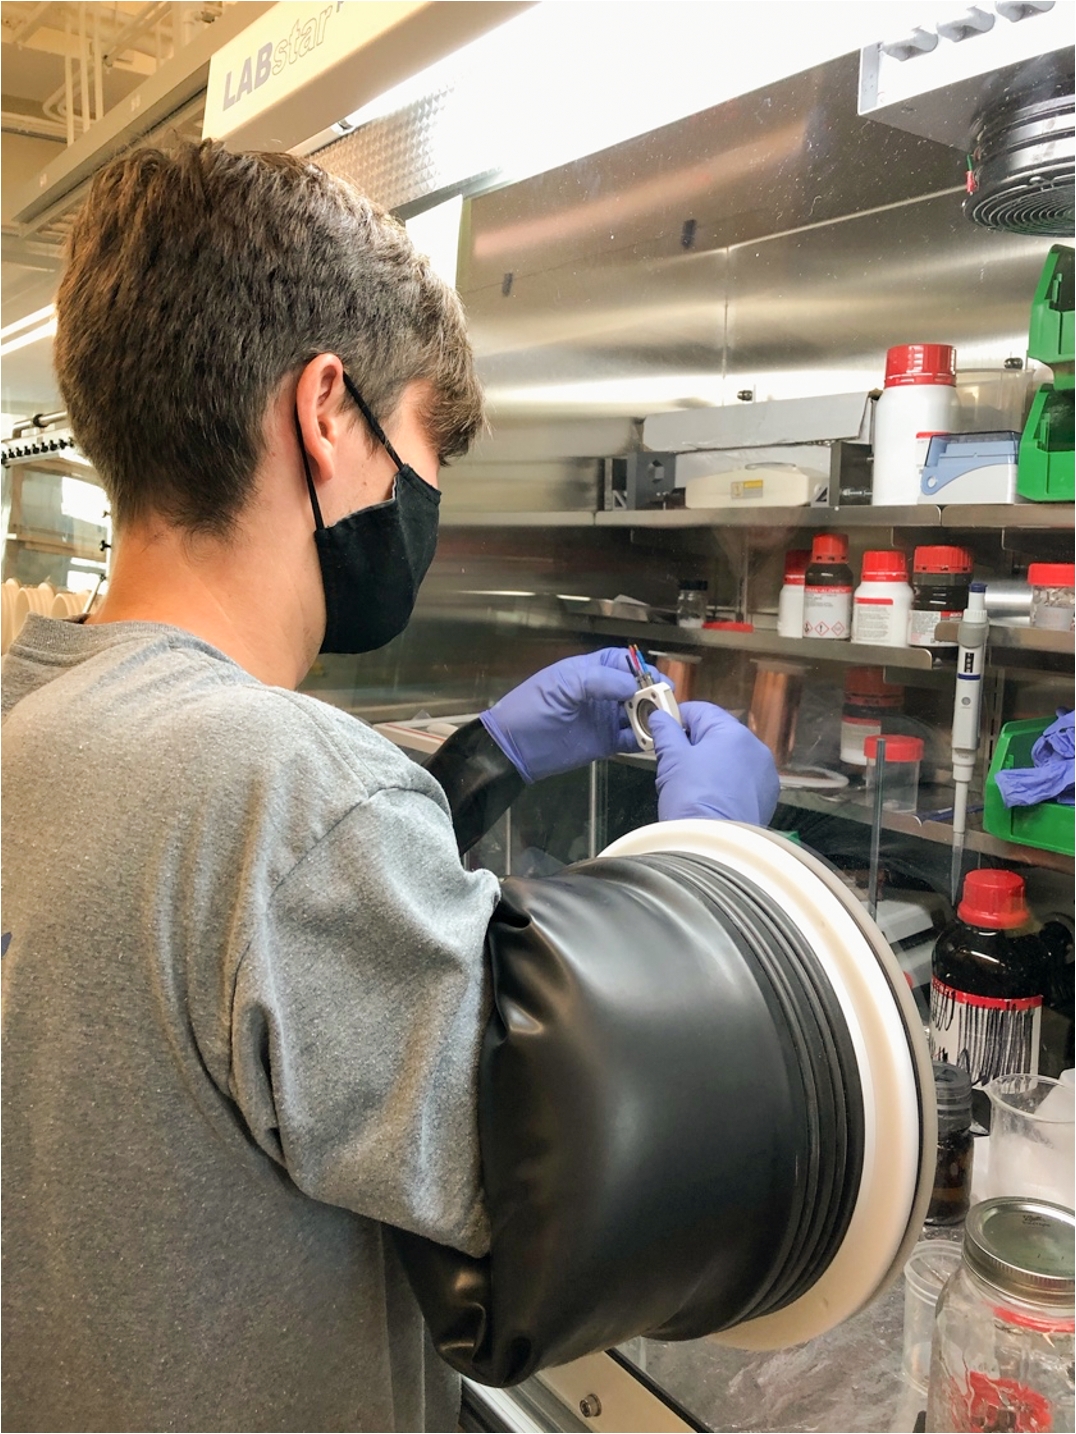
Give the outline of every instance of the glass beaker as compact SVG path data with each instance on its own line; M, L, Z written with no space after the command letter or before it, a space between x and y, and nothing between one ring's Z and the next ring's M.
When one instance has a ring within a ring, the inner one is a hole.
M991 1118L986 1195L1035 1197L1073 1208L1076 1202L1076 1090L1064 1082L1035 1074L1012 1074L995 1078L985 1088L991 1102Z

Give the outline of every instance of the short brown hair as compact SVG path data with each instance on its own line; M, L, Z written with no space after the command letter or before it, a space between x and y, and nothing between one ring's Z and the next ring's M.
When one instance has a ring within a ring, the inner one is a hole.
M265 409L279 384L320 352L335 352L381 422L390 418L407 384L427 380L431 395L425 414L430 438L443 460L465 453L483 424L481 393L459 299L414 249L402 225L344 181L288 154L229 153L218 141L134 150L112 161L97 175L73 229L57 303L56 368L74 433L102 477L118 526L154 513L190 530L227 536L249 498L263 449Z

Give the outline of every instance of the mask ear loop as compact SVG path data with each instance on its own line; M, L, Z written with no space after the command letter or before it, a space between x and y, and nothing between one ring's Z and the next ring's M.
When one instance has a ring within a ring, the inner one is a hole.
M323 529L324 525L312 477L304 442L297 408L295 414L295 422L299 448L303 464L314 517L317 531Z
M382 444L399 471L404 467L403 463L381 426L363 399L350 377L344 372L342 376L345 387L359 408L372 432Z

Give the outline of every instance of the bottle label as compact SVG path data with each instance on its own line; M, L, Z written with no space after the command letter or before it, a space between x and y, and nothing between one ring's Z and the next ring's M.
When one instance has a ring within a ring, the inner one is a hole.
M934 978L931 984L930 1021L930 1046L932 1059L957 1066L970 1074L973 1084L982 1086L999 1075L1038 1071L1043 997L1038 995L1021 998L1000 998L984 997L957 990Z
M852 591L850 586L816 586L805 591L803 633L805 637L833 639L843 639L848 637L850 632Z
M898 620L901 615L895 612L893 598L856 598L853 609L853 641L890 645L905 645L905 631L896 632L897 625L904 627Z
M1031 625L1035 628L1039 629L1064 631L1068 632L1073 630L1073 622L1074 610L1072 606L1049 606L1042 603L1033 608Z
M803 620L805 589L802 583L791 583L786 581L779 595L777 628L778 636L800 639L803 635Z
M840 725L840 761L865 768L867 764L865 749L866 738L873 735L882 735L882 723L876 720L843 716Z
M957 648L957 642L943 642L934 638L935 624L944 621L958 621L964 617L964 610L922 611L913 609L909 615L908 644L912 646L928 646L942 648Z

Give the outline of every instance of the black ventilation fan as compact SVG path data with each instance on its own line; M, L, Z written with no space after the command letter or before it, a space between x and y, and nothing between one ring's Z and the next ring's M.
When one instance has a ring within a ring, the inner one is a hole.
M985 113L977 125L971 157L971 173L965 213L975 222L986 227L1027 235L1071 238L1074 225L1074 157L1076 153L1073 82L1071 74L1062 83L1049 85L1050 92L1004 99Z

